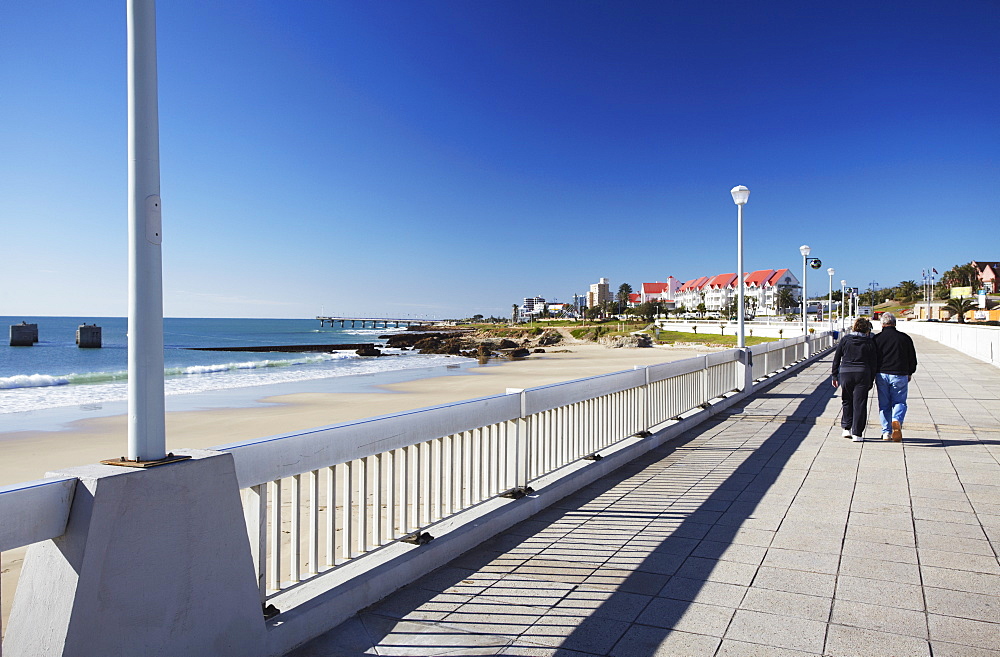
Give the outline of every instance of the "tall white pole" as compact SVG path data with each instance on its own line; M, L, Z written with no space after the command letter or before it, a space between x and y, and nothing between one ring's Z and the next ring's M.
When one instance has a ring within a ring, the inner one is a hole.
M844 331L845 323L845 315L847 311L846 296L846 280L841 280L841 291L842 291L840 307L840 328L842 333Z
M738 204L738 261L737 266L738 288L738 347L742 349L746 347L745 338L745 310L744 299L743 252L743 204Z
M829 330L831 334L834 329L833 323L832 306L833 278L835 271L832 267L828 269L829 278L828 315Z
M807 343L808 345L808 333L807 304L806 281L807 283L807 268L808 256L803 254L803 274L802 297L801 301L802 309L802 318L803 334L806 338Z
M163 328L162 296L161 223L158 129L155 0L127 0L128 96L129 268L128 369L128 459L145 461L165 458Z

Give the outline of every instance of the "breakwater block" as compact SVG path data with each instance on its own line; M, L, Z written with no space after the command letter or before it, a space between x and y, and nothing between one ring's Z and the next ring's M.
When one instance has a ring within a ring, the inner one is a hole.
M10 326L10 346L31 346L38 341L38 328L37 324L28 324L24 322L20 324Z
M352 344L303 345L265 346L219 347L191 347L190 350L233 352L274 352L297 353L320 353L343 350L373 349L376 345L369 343L356 343Z
M89 325L85 324L79 326L76 332L76 342L79 348L102 348L102 328L96 325Z

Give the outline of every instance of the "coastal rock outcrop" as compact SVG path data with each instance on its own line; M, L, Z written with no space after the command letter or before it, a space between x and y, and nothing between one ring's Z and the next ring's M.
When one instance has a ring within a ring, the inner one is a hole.
M598 343L610 348L629 348L652 347L652 341L649 335L643 334L633 334L629 335L605 336L598 338Z

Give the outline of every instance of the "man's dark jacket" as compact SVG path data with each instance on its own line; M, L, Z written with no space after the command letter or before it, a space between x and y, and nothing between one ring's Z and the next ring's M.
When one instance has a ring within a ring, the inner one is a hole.
M884 326L879 334L875 335L874 340L880 363L878 372L887 374L900 375L911 375L916 371L917 365L916 353L910 336L897 330L894 326Z
M877 353L871 335L857 332L849 332L841 339L836 350L833 362L833 378L839 379L841 373L855 372L867 374L869 379L873 379L878 371Z

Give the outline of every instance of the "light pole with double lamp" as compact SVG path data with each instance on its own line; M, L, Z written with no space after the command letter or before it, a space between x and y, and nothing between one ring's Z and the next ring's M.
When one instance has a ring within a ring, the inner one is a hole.
M743 261L743 207L748 201L750 190L743 185L732 188L731 193L734 202L738 207L738 232L737 239L738 243L737 258L738 300L738 348L745 348L745 319Z
M834 329L833 323L832 306L833 277L835 273L835 269L831 267L826 270L829 276L829 295L828 299L829 329L832 333Z
M806 355L809 355L808 342L807 296L807 268L811 266L812 268L816 269L820 268L822 263L820 259L816 258L810 258L811 247L807 245L802 245L799 250L803 258L803 270L802 293L801 303L802 307L802 320L803 332L806 342Z

